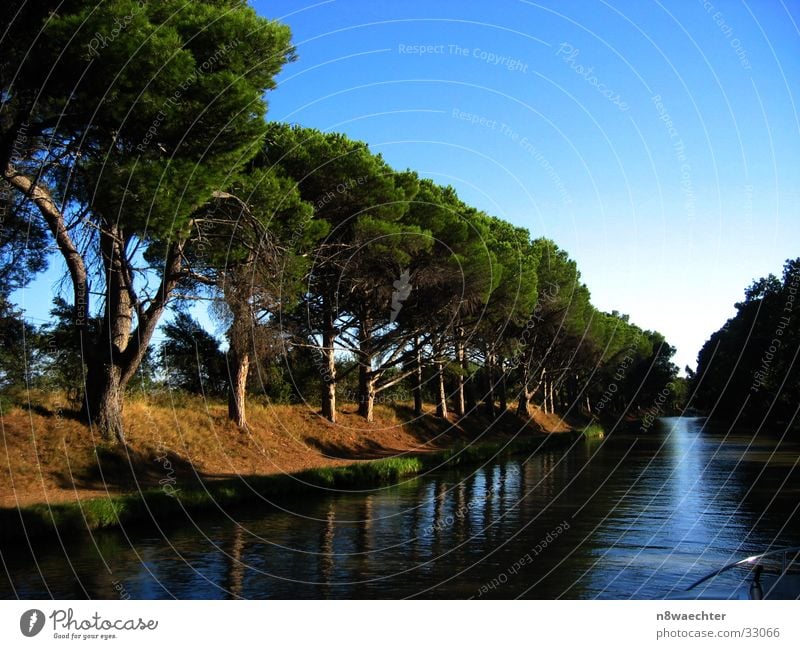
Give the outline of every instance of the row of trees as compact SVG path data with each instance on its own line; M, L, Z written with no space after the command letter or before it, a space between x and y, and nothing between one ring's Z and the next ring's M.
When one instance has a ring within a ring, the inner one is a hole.
M755 281L746 289L744 300L735 304L737 313L709 338L699 353L697 370L690 383L694 406L708 412L713 418L728 422L738 422L752 425L765 422L796 426L800 389L800 366L798 359L800 340L800 259L786 260L781 279L771 274Z
M337 420L337 389L352 384L361 415L371 421L380 393L406 386L420 415L426 397L434 400L439 417L482 407L490 417L507 408L511 399L522 416L537 394L547 411L572 407L609 411L646 406L675 374L670 347L658 333L642 331L621 314L595 310L574 261L553 243L463 203L453 189L393 168L366 146L345 136L265 121L265 94L282 65L294 58L287 27L261 18L237 1L144 3L114 0L101 4L77 0L67 3L12 2L1 67L0 157L9 217L3 223L3 261L23 252L27 268L16 281L19 286L41 269L50 244L67 267L70 298L55 305L58 321L50 335L66 338L60 348L78 350L82 415L105 436L124 440L121 413L126 388L145 364L163 361L167 374L181 338L191 337L206 367L221 350L196 345L204 333L182 315L166 327L167 345L148 357L152 337L168 304L211 299L215 316L226 323L225 382L230 418L245 427L248 386L256 375L262 384L279 371L298 397L319 406L324 418ZM19 321L4 295L2 316Z
M250 165L291 181L279 203L293 206L269 226L275 256L265 265L259 258L245 264L247 278L235 295L217 278L200 280L222 292L232 318L228 338L234 374L231 417L245 425L244 401L250 357L274 362L277 351L300 398L317 405L316 385L322 414L331 421L337 420L337 388L344 382L347 394L355 394L360 414L371 421L379 395L402 386L405 394L413 395L415 414L422 414L424 397L433 398L438 416L463 415L480 404L490 417L506 409L511 398L519 414L527 415L529 403L538 393L548 411L577 404L591 412L592 402L612 383L615 389L608 412L646 405L675 376L676 368L668 361L674 351L657 332L644 332L618 313L606 314L595 309L574 261L551 241L531 238L529 232L466 205L451 187L442 187L409 171L397 172L361 143L340 134L270 123L263 149ZM224 229L213 248L230 250L231 233ZM231 273L230 256L218 265Z

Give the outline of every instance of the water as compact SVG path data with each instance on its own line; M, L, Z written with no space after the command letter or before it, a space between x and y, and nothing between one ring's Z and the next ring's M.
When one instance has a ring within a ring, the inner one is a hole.
M390 488L285 501L271 507L208 516L158 531L105 532L65 542L52 541L32 552L19 549L3 556L5 571L0 574L0 596L34 598L406 598L654 598L673 592L722 564L771 547L799 544L800 444L782 442L775 436L705 431L703 419L669 418L660 420L645 434L617 431L603 440L579 441L569 448L452 471L433 473Z

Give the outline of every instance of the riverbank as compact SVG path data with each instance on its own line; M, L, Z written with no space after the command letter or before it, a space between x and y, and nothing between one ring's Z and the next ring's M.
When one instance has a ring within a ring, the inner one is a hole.
M478 413L462 418L437 419L430 406L422 417L414 418L409 404L379 405L374 422L368 423L355 414L355 407L340 410L338 424L331 424L303 406L253 406L250 410L250 430L244 433L228 422L224 404L206 402L199 398L171 395L171 404L132 399L126 406L127 445L114 448L97 443L90 430L43 397L35 410L14 406L2 416L5 458L0 487L0 539L10 539L96 529L152 521L318 490L367 488L391 483L429 470L490 460L501 455L533 452L556 443L568 444L580 434L580 428L534 410L527 422L508 412L491 421Z

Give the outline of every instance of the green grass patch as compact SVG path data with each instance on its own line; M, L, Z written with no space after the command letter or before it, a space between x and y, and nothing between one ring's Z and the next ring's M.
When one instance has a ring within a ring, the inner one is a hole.
M582 434L586 437L592 439L602 439L605 435L605 431L602 426L596 423L592 423L587 426L583 429Z

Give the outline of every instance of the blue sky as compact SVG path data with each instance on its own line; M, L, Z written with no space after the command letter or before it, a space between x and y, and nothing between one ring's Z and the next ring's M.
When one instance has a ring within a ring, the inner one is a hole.
M281 72L278 88L269 95L270 119L343 132L367 142L396 168L411 168L442 183L452 184L467 202L557 242L576 259L597 307L627 313L640 326L660 330L678 349L677 364L694 366L698 348L734 311L733 306L753 278L780 271L785 258L800 256L800 35L799 2L648 1L470 2L446 0L334 0L307 4L285 1L254 2L258 13L290 24L299 59ZM58 272L57 266L21 296L32 315L44 317L46 306L36 295Z

